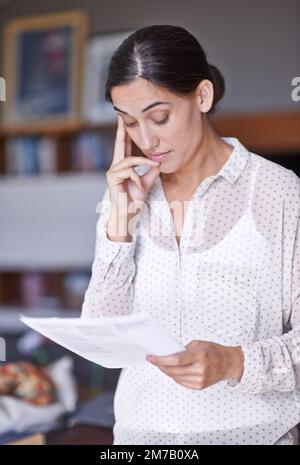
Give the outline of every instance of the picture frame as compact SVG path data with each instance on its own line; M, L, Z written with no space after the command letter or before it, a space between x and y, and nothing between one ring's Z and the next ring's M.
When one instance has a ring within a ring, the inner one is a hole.
M6 101L3 105L2 126L8 129L27 129L49 128L54 129L78 124L81 117L81 103L84 57L88 25L88 17L85 11L77 10L58 13L46 14L14 19L7 23L4 28L3 47L4 62L3 67L6 84Z
M105 83L109 62L114 52L127 36L128 37L134 30L128 30L123 32L103 34L103 35L91 37L87 45L87 49L85 67L84 90L83 95L83 119L87 122L93 124L113 124L117 123L117 115L111 104L105 100Z

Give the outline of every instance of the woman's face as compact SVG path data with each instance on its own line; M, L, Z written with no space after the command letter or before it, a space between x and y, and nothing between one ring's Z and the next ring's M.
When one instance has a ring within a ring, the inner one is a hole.
M141 78L137 78L136 80L127 85L116 86L112 89L111 94L113 105L117 112L122 118L129 136L144 154L148 157L152 154L171 152L161 161L160 172L167 173L172 173L189 164L192 160L201 142L203 131L203 120L199 104L199 99L195 95L180 97Z

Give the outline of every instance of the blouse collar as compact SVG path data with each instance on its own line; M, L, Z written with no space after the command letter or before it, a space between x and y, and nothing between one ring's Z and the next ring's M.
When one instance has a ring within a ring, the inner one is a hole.
M229 182L233 185L244 169L247 163L249 156L249 152L244 146L237 138L233 137L221 137L221 139L234 147L232 152L228 159L218 173L212 177L217 177L221 176L225 178Z
M233 150L227 160L218 173L202 180L198 187L196 189L193 195L193 199L202 197L214 180L220 177L222 177L231 184L233 185L242 173L247 163L249 156L249 152L237 138L233 137L221 137L222 140L233 146ZM164 190L160 176L157 176L153 184L146 203L150 203L153 200L166 200L165 197ZM137 170L143 175L143 170Z

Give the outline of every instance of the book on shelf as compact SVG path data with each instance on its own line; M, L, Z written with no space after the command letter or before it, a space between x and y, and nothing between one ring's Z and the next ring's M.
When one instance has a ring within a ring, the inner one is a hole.
M25 135L27 136L11 136L7 138L5 145L6 173L22 175L33 174L54 173L58 171L57 154L57 138L49 136ZM91 130L83 130L74 136L69 149L70 163L72 171L106 171L111 164L114 147L115 137L112 133L105 133L101 134Z
M25 307L32 307L39 306L41 297L45 294L45 279L43 273L33 272L24 272L26 273L21 273L20 278L20 287L21 305Z
M38 155L39 173L52 173L57 171L57 161L56 157L57 147L57 143L55 139L50 137L40 137L38 141Z
M89 282L90 278L90 272L70 272L65 275L63 279L64 295L64 303L66 307L73 308L80 308L83 301L84 295L88 287Z
M19 175L30 174L40 174L54 172L57 170L56 152L56 142L53 138L46 136L25 136L23 137L11 137L7 139L5 147L6 163L6 170L7 174L15 174Z
M83 301L85 292L87 290L90 278L90 271L68 271L57 275L50 272L42 271L28 271L18 273L12 283L11 296L18 296L19 301L13 303L25 308L42 308L49 309L62 308L79 309ZM9 302L0 302L0 304L12 304Z
M114 145L114 137L110 134L99 134L92 131L86 130L77 135L73 141L71 152L71 157L72 169L75 171L84 171L107 170L111 164Z

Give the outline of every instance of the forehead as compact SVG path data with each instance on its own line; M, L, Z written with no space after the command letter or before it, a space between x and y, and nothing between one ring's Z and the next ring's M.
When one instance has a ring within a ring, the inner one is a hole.
M180 99L177 95L144 79L138 78L129 84L113 87L111 94L113 105L129 113L139 112L147 106L156 101L163 101L172 104L176 103ZM153 108L159 109L162 106L158 106Z

